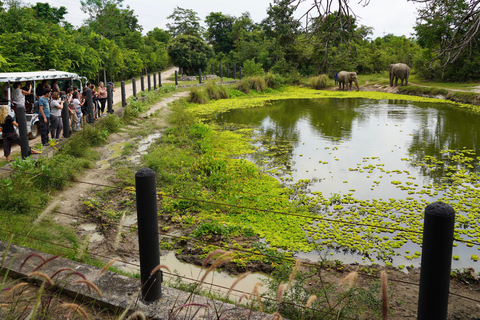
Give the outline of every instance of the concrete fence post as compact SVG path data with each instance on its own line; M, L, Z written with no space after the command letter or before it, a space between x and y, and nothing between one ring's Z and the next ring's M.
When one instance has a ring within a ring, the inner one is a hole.
M179 85L178 84L178 73L176 69L175 71L175 86Z
M455 211L451 206L442 202L436 202L427 206L425 210L421 264L420 281L418 305L417 320L423 320L430 319L443 320L447 319L448 300L449 292L451 265L454 235Z
M145 90L144 76L142 74L140 78L141 82L140 80L141 84L140 82L141 86L141 91L144 92Z
M142 298L146 301L153 301L158 300L161 296L161 284L163 280L163 273L159 270L152 275L152 271L160 264L159 237L158 234L157 197L155 173L149 168L142 168L136 172L135 177L136 195L138 230L139 243L140 265L142 292Z
M121 90L122 106L123 108L126 107L126 97L125 82L123 81L121 81Z
M157 73L153 72L153 77L152 75L153 79L153 89L156 90L156 83L157 81L156 74Z
M91 89L89 87L86 91L87 112L87 122L90 123L94 123L94 119L93 100L93 94Z
M132 83L133 95L136 99L137 96L136 87L136 79L134 78L132 78Z
M63 104L63 107L61 115L62 115L63 129L63 137L65 138L69 138L71 134L70 127L69 119L70 117L70 113L68 107L69 103L68 100L65 100Z
M147 79L148 91L151 91L151 79L150 74L147 74Z
M30 151L28 138L27 131L28 131L27 127L26 114L25 107L23 106L17 106L16 111L16 120L18 123L19 127L20 143L22 160L26 158L30 155Z
M107 85L107 113L112 114L113 114L113 88L111 85Z

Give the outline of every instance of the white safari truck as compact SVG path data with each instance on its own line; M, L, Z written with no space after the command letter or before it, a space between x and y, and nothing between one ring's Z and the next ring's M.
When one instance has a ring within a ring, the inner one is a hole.
M38 115L32 111L34 104L37 99L36 94L36 89L38 85L45 81L51 86L54 80L57 80L61 92L64 91L69 87L77 86L81 92L82 90L82 80L86 81L84 77L79 77L78 74L74 73L50 69L47 71L23 72L0 73L0 86L3 88L0 96L0 105L8 105L10 111L14 116L15 110L15 106L12 105L11 100L13 85L16 82L22 82L21 87L23 87L26 82L30 82L32 87L32 95L26 96L25 107L27 123L27 130L29 138L32 139L36 138L39 133L38 123L39 125ZM2 137L1 127L0 129L0 137Z

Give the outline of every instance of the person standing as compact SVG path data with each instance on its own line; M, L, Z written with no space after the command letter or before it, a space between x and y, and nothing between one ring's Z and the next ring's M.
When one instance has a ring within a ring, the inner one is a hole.
M30 95L31 91L31 85L28 89L28 91L23 90L21 87L21 83L19 82L15 82L14 85L14 89L12 95L12 102L13 102L15 106L21 106L25 107L25 96Z
M105 86L104 88L104 83L102 82L99 83L98 92L98 99L100 103L100 109L98 113L99 118L100 117L104 116L105 107L107 99L107 90Z
M338 74L339 73L335 72L334 77L335 81L335 85L339 84L338 83Z
M41 137L42 145L47 146L49 145L48 142L50 115L50 109L48 100L50 96L50 89L48 86L43 89L43 94L39 100L39 110L37 113L39 117L39 126Z
M59 140L61 131L62 131L63 127L63 123L61 115L63 107L63 104L64 100L59 100L60 96L58 92L53 92L52 97L52 99L50 103L50 110L51 138L54 139Z
M18 129L18 124L14 121L13 117L9 113L8 106L2 105L0 108L0 124L2 129L2 133L4 150L4 156L6 157L7 163L13 161L10 157L11 151L11 147L12 143L20 144L20 138L14 127L15 125ZM29 148L29 154L36 154L40 152Z

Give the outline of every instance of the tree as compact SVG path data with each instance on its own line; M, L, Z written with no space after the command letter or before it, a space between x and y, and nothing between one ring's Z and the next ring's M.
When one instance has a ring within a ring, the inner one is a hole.
M176 37L180 35L188 35L197 37L201 37L204 31L203 27L201 27L199 22L200 20L196 12L190 9L186 9L176 6L176 7L171 15L166 18L170 19L174 19L172 24L169 23L166 25L173 37Z
M147 32L146 36L145 41L148 45L153 45L157 43L162 43L166 44L170 41L171 37L171 35L168 31L155 27L154 29L148 32Z
M96 33L105 37L116 41L119 46L129 48L138 48L138 46L142 45L142 39L141 32L143 28L139 25L137 16L132 9L128 6L124 9L122 7L123 0L86 0L81 2L83 6L82 10L91 16L87 19L87 26Z
M206 17L205 22L207 25L206 37L210 44L212 44L216 53L221 52L226 54L232 50L233 46L232 31L235 18L229 15L225 15L220 12L212 12Z
M62 6L58 8L52 7L51 8L49 3L45 3L37 2L35 6L31 7L36 11L37 17L38 17L46 21L52 22L53 23L58 24L64 20L64 16L68 13L66 8Z
M171 41L167 48L169 56L174 64L179 67L182 67L186 74L190 75L198 73L198 69L206 70L208 60L214 56L213 49L201 39L197 37L188 35L179 35Z
M263 20L261 24L266 36L274 39L275 43L275 61L277 62L283 58L285 54L291 47L294 43L299 32L300 22L293 17L294 12L294 8L290 7L289 4L290 0L274 0L274 5L270 4L267 10L267 18Z

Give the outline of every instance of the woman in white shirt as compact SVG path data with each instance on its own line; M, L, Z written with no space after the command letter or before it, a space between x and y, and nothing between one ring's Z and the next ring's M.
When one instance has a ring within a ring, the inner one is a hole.
M59 101L59 93L55 92L52 95L52 99L50 103L50 111L51 135L52 139L57 139L57 141L60 137L60 134L63 128L63 123L62 119L61 114L63 107L63 101Z

